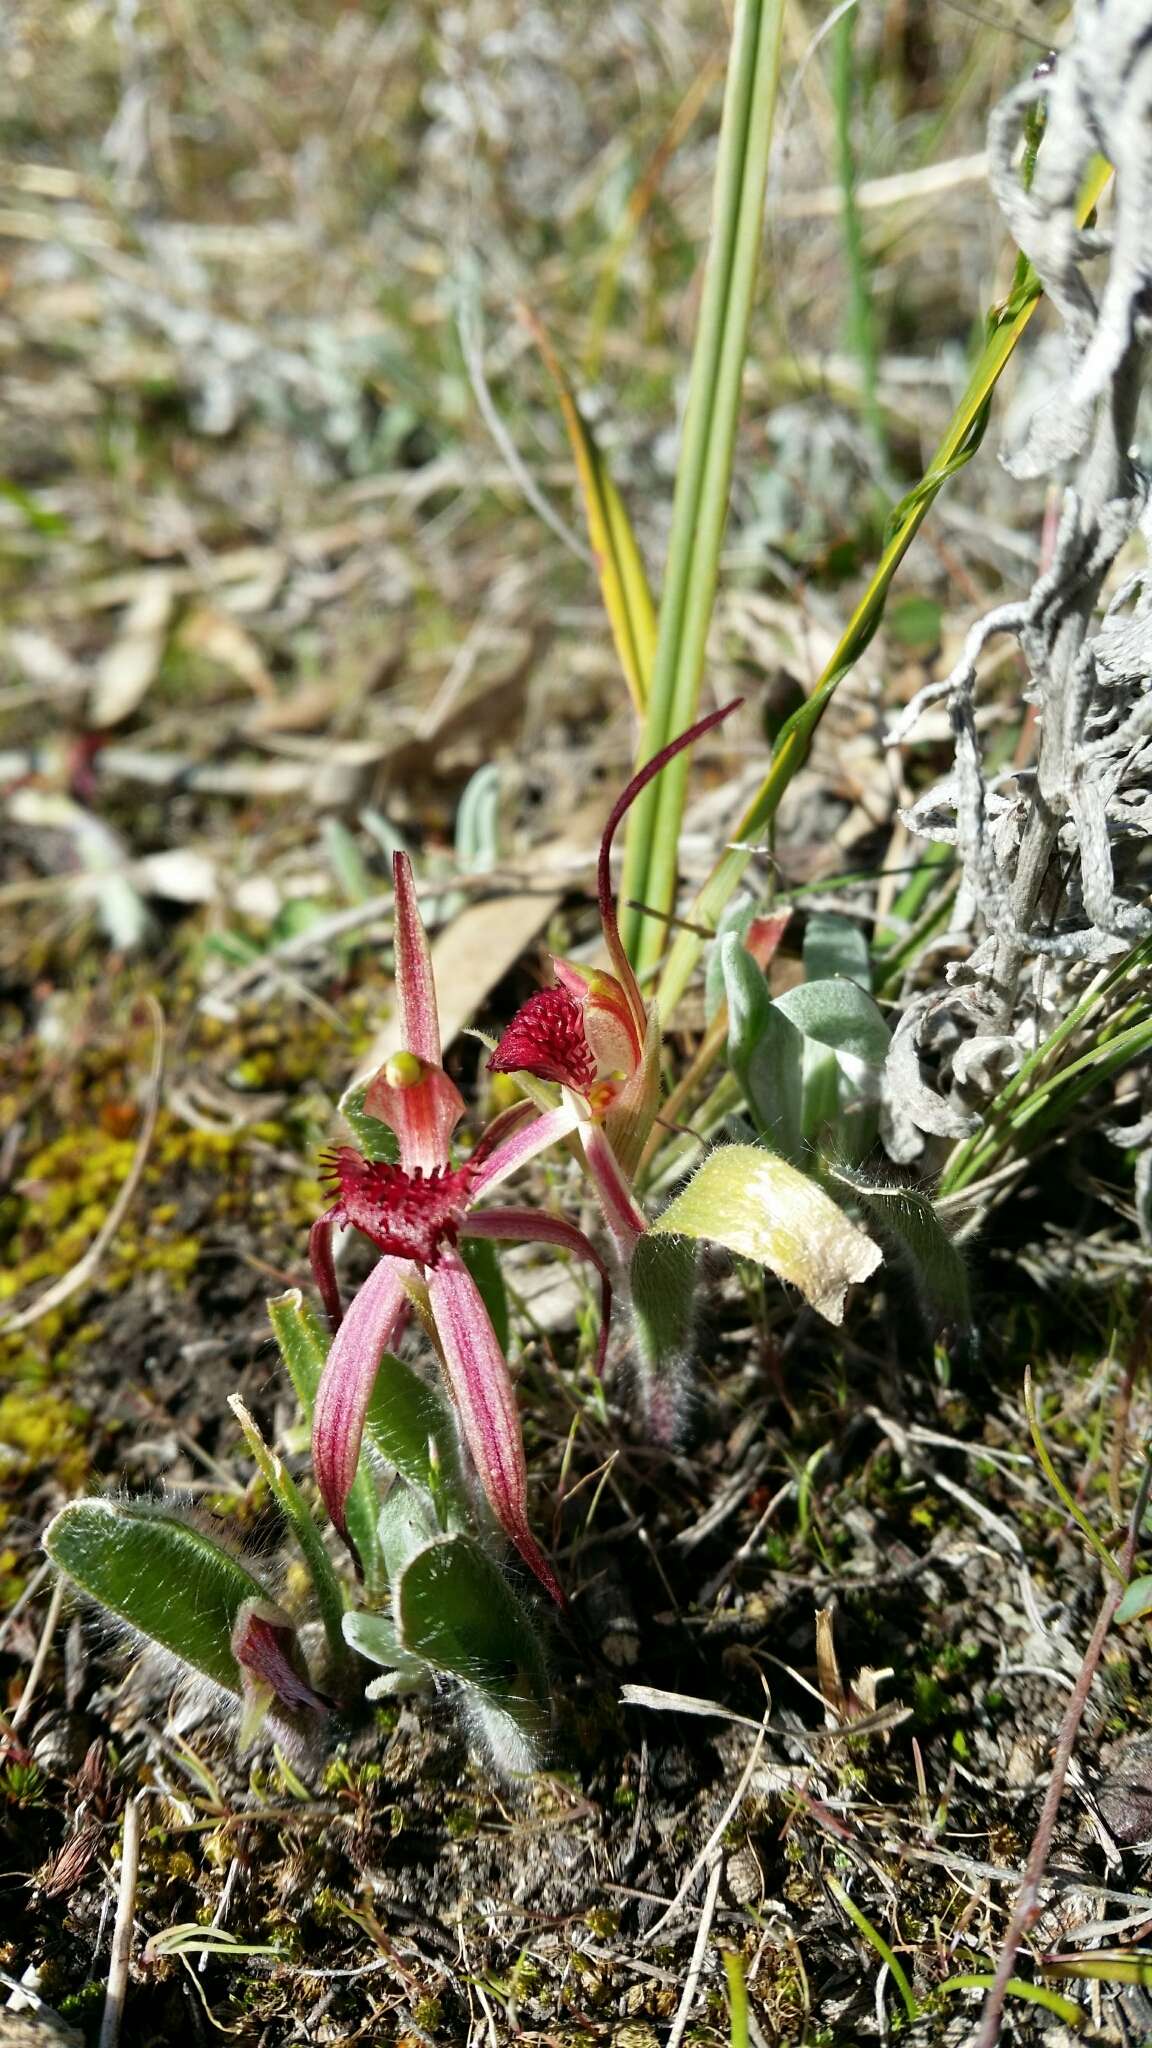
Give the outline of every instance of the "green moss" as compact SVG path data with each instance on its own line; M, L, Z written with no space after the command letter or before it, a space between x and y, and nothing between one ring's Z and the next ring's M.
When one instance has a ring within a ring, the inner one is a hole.
M82 1486L88 1470L88 1453L84 1432L86 1413L62 1396L48 1389L14 1388L0 1398L0 1482L23 1478L36 1469L49 1468L64 1491L75 1492Z

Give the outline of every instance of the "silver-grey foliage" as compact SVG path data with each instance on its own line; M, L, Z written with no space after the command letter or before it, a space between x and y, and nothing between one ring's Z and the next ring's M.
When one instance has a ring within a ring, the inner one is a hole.
M1069 46L1002 101L989 124L991 179L1001 210L1065 325L1067 374L1033 413L1022 447L1002 459L1015 477L1064 476L1074 463L1050 557L1025 598L995 608L973 628L952 675L920 695L891 736L899 743L930 696L946 695L955 742L954 772L907 813L913 830L957 845L962 876L950 938L964 937L972 950L947 972L947 985L915 994L896 1033L887 1071L890 1149L903 1158L920 1150L925 1133L954 1138L972 1127L974 1113L1053 1025L1093 969L1152 931L1147 864L1152 805L1152 579L1145 563L1117 582L1112 572L1132 536L1150 537L1149 479L1132 447L1152 309L1152 14L1146 0L1080 0ZM1015 638L1027 670L1026 700L1036 706L1037 752L1034 766L991 776L984 761L975 705L980 657L998 635ZM1099 151L1115 168L1110 231L1080 228L1076 209L1091 159ZM1016 156L1022 121L1037 100L1046 102L1046 124L1030 190L1021 182ZM930 1084L921 1056L937 1064Z

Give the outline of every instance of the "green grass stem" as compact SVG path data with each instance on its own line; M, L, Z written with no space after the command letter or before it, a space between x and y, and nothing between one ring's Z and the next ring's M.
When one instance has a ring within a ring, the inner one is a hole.
M835 1877L827 1875L825 1881L840 1906L887 1967L902 1999L909 2022L914 2023L918 2017L920 2008L908 1977L888 1943Z
M780 67L784 0L737 0L728 68L713 200L712 227L677 474L668 556L659 610L657 643L639 760L646 761L695 720L727 511L749 321L762 238L764 199ZM687 757L681 755L639 798L629 818L621 895L621 932L639 972L653 968L664 947L665 928L659 917L647 919L627 906L634 898L667 915L674 908L678 846L688 767Z

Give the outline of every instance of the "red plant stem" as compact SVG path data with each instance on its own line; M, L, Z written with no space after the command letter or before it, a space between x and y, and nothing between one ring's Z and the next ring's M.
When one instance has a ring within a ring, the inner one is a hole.
M605 938L614 969L624 989L641 1033L645 1027L646 1009L636 978L619 934L616 901L611 885L610 860L615 832L626 813L645 787L677 755L739 708L743 698L738 698L701 719L654 755L630 781L614 805L603 833L598 864L598 902Z
M1119 1560L1122 1577L1108 1581L1096 1625L1066 1710L1053 1757L1053 1768L1024 1874L998 1962L995 1978L983 2006L980 2028L972 2048L997 2048L1005 2000L1022 1939L1040 1911L1039 1894L1051 1845L1051 1839L1076 1739L1115 1613L1126 1589L1147 1504L1152 1471L1152 1463L1146 1465L1123 1551Z

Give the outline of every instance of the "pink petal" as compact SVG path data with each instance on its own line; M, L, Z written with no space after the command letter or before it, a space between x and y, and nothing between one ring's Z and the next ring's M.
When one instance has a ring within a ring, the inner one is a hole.
M612 1285L607 1266L586 1235L564 1219L535 1211L507 1208L471 1212L464 1223L463 1234L472 1237L482 1237L498 1241L550 1243L594 1265L601 1281L601 1325L596 1364L597 1375L601 1375L605 1364L612 1306Z
M661 1055L662 1033L658 1014L653 1006L649 1016L645 1044L639 1061L605 1114L603 1122L613 1153L625 1178L630 1179L639 1166L661 1099Z
M457 1253L446 1250L427 1282L449 1385L471 1459L495 1517L527 1565L558 1604L565 1605L563 1591L528 1525L526 1467L520 1424L509 1369L477 1287Z
M598 866L598 897L605 938L614 969L625 991L639 1031L644 1031L645 1005L631 965L619 934L615 897L611 885L610 862L613 840L619 824L640 793L671 760L735 711L743 700L738 698L698 721L654 755L630 781L612 809L602 837Z
M397 1135L402 1163L406 1168L428 1170L448 1165L450 1139L466 1108L459 1090L439 1065L430 1065L419 1055L408 1051L392 1056L374 1076L365 1091L364 1106L367 1113L386 1123Z
M274 1617L273 1609L264 1614L253 1604L242 1608L232 1635L231 1647L248 1690L251 1686L289 1708L305 1707L321 1713L327 1713L327 1704L298 1672L295 1659L298 1654L296 1632L288 1621Z
M636 1244L648 1227L646 1219L633 1201L630 1188L603 1129L593 1124L583 1124L580 1131L587 1161L605 1217L625 1264L629 1263Z
M533 1117L532 1121L515 1130L490 1152L483 1150L484 1140L468 1165L473 1168L471 1184L472 1199L476 1200L507 1179L512 1173L546 1149L571 1134L581 1122L581 1111L574 1104L563 1104L557 1108Z
M309 1239L309 1254L315 1283L333 1331L338 1329L342 1320L343 1312L333 1253L332 1240L335 1217L330 1210L312 1224Z
M399 851L393 857L395 899L394 924L395 979L403 1046L433 1067L440 1067L442 1055L431 954L418 906L410 859Z
M346 1537L345 1504L357 1469L366 1413L382 1355L393 1341L407 1308L403 1264L382 1258L355 1295L334 1338L317 1390L313 1422L312 1453L314 1475L328 1513L336 1529Z

